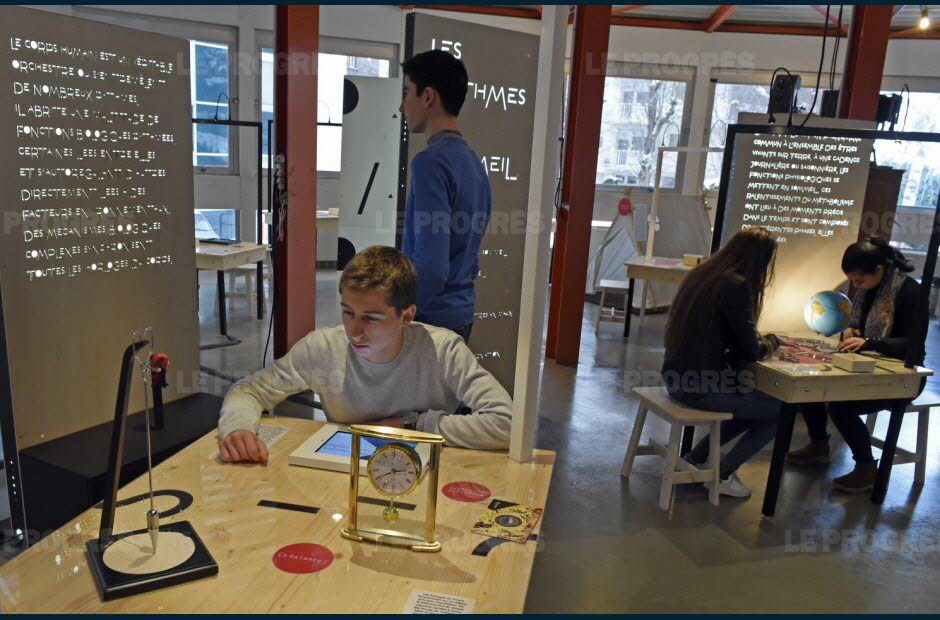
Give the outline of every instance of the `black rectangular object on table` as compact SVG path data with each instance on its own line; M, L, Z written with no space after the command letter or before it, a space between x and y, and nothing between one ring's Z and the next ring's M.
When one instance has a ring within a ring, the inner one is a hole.
M28 529L43 537L102 500L105 492L108 463L108 453L113 423L109 422L21 450L20 457ZM222 398L211 394L198 393L164 404L165 427L151 432L154 465L160 463L217 427ZM147 471L146 449L145 417L142 411L128 416L120 484L124 485Z
M90 560L89 565L103 601L107 601L126 596L143 593L218 574L218 566L188 520L160 526L160 532L164 533L173 532L182 534L192 539L195 544L194 554L181 565L168 570L150 574L133 574L123 573L110 569L103 560L104 549L97 538L87 541L86 546ZM116 540L129 536L147 533L147 529L118 534Z

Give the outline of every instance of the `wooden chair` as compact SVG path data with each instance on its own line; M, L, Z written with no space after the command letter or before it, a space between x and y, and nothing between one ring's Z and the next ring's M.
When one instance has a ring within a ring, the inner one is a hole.
M720 422L733 418L731 413L706 411L690 408L671 399L663 387L639 387L632 390L640 400L635 422L620 474L629 479L635 457L641 455L658 454L665 459L658 506L664 510L669 510L675 485L702 482L710 483L709 500L714 506L719 504L720 434ZM709 459L704 468L694 466L679 457L682 433L685 426L703 426L708 428L710 444ZM666 446L651 439L645 446L639 444L647 413L652 413L670 424L669 442Z
M932 407L940 406L940 403L931 398L922 395L908 405L905 413L917 413L917 424L916 445L914 453L898 446L895 453L894 465L914 463L915 467L914 482L921 485L925 482L927 450L928 444L929 415ZM884 449L884 439L874 436L878 416L877 412L868 415L866 423L871 435L871 444L880 449Z
M599 326L601 322L617 322L624 326L626 319L626 314L629 310L627 307L627 292L629 288L629 282L616 280L602 279L600 282L600 287L602 292L597 315L595 322L595 335L599 330ZM607 291L623 293L623 311L611 306L609 314L605 312L605 302Z

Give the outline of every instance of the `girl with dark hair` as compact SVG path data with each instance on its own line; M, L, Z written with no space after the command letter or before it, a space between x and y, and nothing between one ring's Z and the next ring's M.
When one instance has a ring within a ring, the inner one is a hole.
M914 269L900 252L878 237L870 237L851 245L845 250L841 267L849 281L856 290L850 324L841 337L840 350L848 352L873 351L892 358L905 359L908 346L917 346L916 363L921 364L924 359L924 342L910 342L915 333L919 285L908 274ZM809 444L786 455L788 462L797 465L830 463L828 435L826 431L826 410L851 450L856 464L853 472L833 479L833 488L847 493L860 493L872 489L877 473L876 463L872 453L870 432L860 416L891 408L893 401L885 400L838 402L808 406L803 411L810 438Z
M719 493L736 497L748 497L751 491L736 475L737 469L770 441L774 435L781 406L780 402L754 389L754 375L743 367L767 356L778 346L774 336L761 337L756 331L756 323L762 307L765 289L773 280L773 264L777 246L775 238L763 228L747 228L734 235L723 248L689 273L684 280L672 305L666 328L663 373L665 386L673 398L693 408L733 413L734 419L722 423L720 441L722 445L741 435L740 440L721 461ZM697 444L686 458L695 465L707 462L709 446L707 437Z

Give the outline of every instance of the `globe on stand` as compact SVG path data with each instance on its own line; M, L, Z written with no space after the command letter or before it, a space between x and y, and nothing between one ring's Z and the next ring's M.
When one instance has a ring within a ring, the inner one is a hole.
M804 319L808 327L815 332L828 337L839 333L847 327L851 319L852 305L848 297L837 291L823 291L814 295L809 299L804 308Z

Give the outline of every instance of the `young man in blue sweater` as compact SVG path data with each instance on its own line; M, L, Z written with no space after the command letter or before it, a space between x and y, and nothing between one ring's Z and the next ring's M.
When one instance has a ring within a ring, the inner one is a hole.
M404 79L403 95L400 111L404 114L411 134L427 134L427 147L413 158L404 226L402 251L414 263L418 276L417 314L416 320L455 331L468 341L474 318L475 302L474 280L479 271L478 257L481 240L490 218L492 200L489 181L481 160L464 139L458 128L458 115L467 95L468 75L462 61L438 49L416 55L402 64Z

